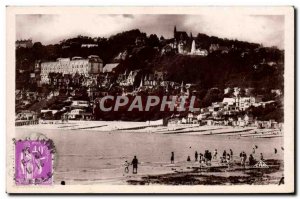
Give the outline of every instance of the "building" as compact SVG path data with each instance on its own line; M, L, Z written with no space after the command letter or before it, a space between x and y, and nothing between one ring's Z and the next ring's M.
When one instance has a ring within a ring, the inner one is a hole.
M230 49L229 48L225 46L221 46L218 44L211 44L209 48L209 52L211 53L217 51L223 53L221 54L225 54L229 53Z
M251 106L261 106L263 102L262 101L262 97L260 96L252 97L254 96L246 97L241 97L237 96L239 97L225 97L222 102L225 106L225 110L228 111L236 111L240 110L244 111L250 107Z
M49 62L42 62L41 65L41 83L45 84L49 84L49 73L73 74L77 73L81 75L100 74L103 70L103 61L98 57L100 56L92 55L85 59L81 57L73 57L72 59L68 58L59 58L55 61Z
M239 116L237 121L237 125L240 126L248 126L254 123L254 119L252 115L248 114L243 115L245 116Z
M245 91L245 95L248 96L254 95L254 93L255 89L253 88L245 88L244 91Z
M175 25L174 30L173 47L177 50L179 54L185 54L189 53L189 49L187 49L188 44L191 39L185 31L177 31L176 27Z
M174 28L174 39L177 41L185 41L189 39L189 38L188 34L184 31L177 31L176 26Z
M263 106L261 107L266 108L266 106L276 105L275 104L277 103L273 100L269 100L271 101L261 102L260 102L255 106Z
M16 120L37 120L37 113L33 111L32 111L25 110L21 112L16 115Z
M75 109L71 110L68 114L67 112L68 119L74 120L75 119L80 119L81 114L84 113L84 110L80 109Z
M147 74L149 75L145 75L143 83L144 83L144 86L152 88L153 87L157 86L159 83L159 82L155 75L153 74Z
M143 46L145 43L145 38L141 36L140 36L136 38L135 42L136 46Z
M72 109L84 109L89 107L89 103L88 101L80 100L73 100L71 106Z
M31 48L33 45L32 40L30 39L26 40L18 40L15 42L16 48Z
M238 109L244 111L251 106L254 106L259 103L262 102L262 98L257 96L258 97L237 97L236 100L236 106L240 108Z
M120 60L124 60L128 57L128 53L126 49L124 52L120 52L114 59L114 60L119 61Z
M81 109L73 109L69 112L67 112L63 114L62 118L64 118L68 121L69 120L93 120L94 118L93 114L90 112L86 112L85 110Z
M224 95L228 94L233 90L229 87L228 87L224 89Z
M271 93L276 94L276 96L281 96L283 94L281 90L279 89L273 89L272 88Z
M208 51L204 49L197 49L193 55L204 56L208 56Z
M224 46L220 46L218 50L223 54L228 54L230 50L228 47Z
M191 52L188 54L192 55L205 56L209 55L208 54L208 51L204 49L196 49L196 45L195 40L193 40L191 48Z
M220 47L219 44L211 44L209 48L209 52L211 53L215 51L218 51Z
M227 97L223 98L223 99L222 103L225 104L231 105L235 104L236 101L235 98L230 97Z
M98 47L98 44L81 44L81 48L91 48Z
M162 55L169 54L173 52L174 48L173 44L167 44L167 45L163 47L161 53Z
M118 63L109 63L105 65L103 69L103 73L110 73L114 72L114 69L120 64Z
M140 70L133 70L135 71L130 71L128 75L127 76L127 71L124 72L124 74L120 74L118 78L117 83L119 83L120 86L133 86L135 81L136 81L136 78Z
M233 90L233 95L236 96L240 95L241 91L241 88L237 87L234 87Z

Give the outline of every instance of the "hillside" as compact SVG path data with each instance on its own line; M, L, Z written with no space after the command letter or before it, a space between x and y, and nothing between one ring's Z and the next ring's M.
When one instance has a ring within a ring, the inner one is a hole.
M263 87L267 89L276 88L283 89L283 73L284 69L283 65L284 59L283 60L284 51L274 48L266 48L259 45L242 41L223 39L203 34L199 34L195 37L189 39L196 41L197 46L208 50L209 46L216 43L224 48L231 49L229 53L214 52L205 57L199 56L191 56L176 54L161 55L161 49L172 41L169 39L158 38L155 34L149 36L136 29L117 34L107 38L93 38L82 36L67 39L62 41L58 44L44 46L39 42L34 43L33 48L20 48L16 50L16 62L17 76L25 75L17 73L20 68L26 72L33 71L35 60L40 60L44 61L51 60L55 60L59 57L70 57L77 56L86 57L92 54L97 55L106 63L113 62L115 57L119 54L126 51L128 57L124 60L119 60L121 63L116 73L138 69L142 69L145 73L157 70L163 71L168 74L167 78L173 81L199 84L204 89L215 87L223 88L229 86L235 86L259 88ZM89 48L80 48L83 43L88 43L97 44L97 47ZM137 37L144 42L138 46L136 43ZM268 63L277 63L272 66Z
M230 86L261 88L263 87L267 89L278 88L283 89L283 70L284 72L283 64L279 64L283 61L276 57L279 63L275 66L270 66L262 61L266 58L261 58L261 53L251 53L245 57L241 57L240 52L237 51L226 54L214 53L210 54L206 57L198 56L192 56L176 54L162 56L151 48L144 47L142 50L131 52L131 57L120 65L120 72L127 70L143 69L149 71L164 71L168 74L167 79L172 81L198 84L205 89L214 87L223 88Z

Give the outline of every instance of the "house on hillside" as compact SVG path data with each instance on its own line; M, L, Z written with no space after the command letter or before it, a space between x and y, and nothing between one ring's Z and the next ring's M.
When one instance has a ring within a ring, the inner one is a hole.
M37 120L38 116L37 118L37 113L33 111L25 110L23 111L22 111L16 115L16 120Z
M238 120L237 122L238 126L248 126L254 123L254 120L253 115L249 114L244 114L246 115L240 116L239 115Z
M29 40L17 40L15 43L16 48L31 48L33 45L33 43L31 39L27 39Z
M89 103L88 101L80 100L73 100L71 106L71 108L78 109L82 109L87 108L89 107Z
M81 48L91 48L98 47L98 44L86 43L88 44L81 44Z
M114 71L119 65L119 63L109 63L105 65L103 69L103 73L114 73Z
M272 89L271 92L272 93L276 94L276 96L281 96L283 94L281 90L279 89Z

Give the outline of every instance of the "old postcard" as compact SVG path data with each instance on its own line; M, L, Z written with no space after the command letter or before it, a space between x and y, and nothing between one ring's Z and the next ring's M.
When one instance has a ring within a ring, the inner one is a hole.
M21 7L7 6L7 130L6 134L7 172L7 193L294 193L294 7Z

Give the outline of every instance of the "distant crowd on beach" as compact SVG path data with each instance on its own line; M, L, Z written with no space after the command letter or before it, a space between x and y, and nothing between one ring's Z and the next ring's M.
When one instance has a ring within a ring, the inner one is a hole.
M205 150L204 153L198 153L198 151L195 151L194 157L194 161L200 163L200 167L205 166L212 166L212 164L211 164L213 160L216 162L220 163L221 165L225 165L224 164L229 166L233 161L234 153L232 149L229 149L229 151L224 150L221 154L221 156L217 156L219 154L217 149L215 149L213 153L209 150ZM244 150L239 153L240 166L245 167L247 162L248 167L249 166L253 166L257 164L259 162L263 162L264 158L263 153L259 153L259 160L255 159L254 156L258 147L256 144L252 149L252 153L249 154L249 158ZM129 173L129 166L132 165L132 172L133 174L137 174L138 164L139 164L138 160L136 156L134 156L133 161L132 159L131 163L126 160L124 164L125 169L125 173ZM171 164L175 164L175 153L171 151L171 156L170 158ZM192 161L190 156L187 156L187 162L191 162ZM278 151L277 148L274 148L274 154L277 154ZM284 150L283 146L280 150ZM248 157L248 161L247 160Z
M216 148L213 153L208 150L205 150L204 153L198 153L198 151L195 151L194 159L197 163L199 160L200 166L211 166L211 164L212 160L216 160L215 161L220 163L221 164L228 164L228 165L233 162L233 156L234 158L233 149L229 149L228 153L225 149L222 153L221 156L218 156L218 151ZM259 146L255 145L252 150L252 153L249 154L248 161L247 160L247 155L245 151L241 151L239 154L240 161L240 165L244 167L245 167L247 162L249 166L254 166L257 162L265 160L264 159L263 153L259 153L259 160L254 159L254 153L255 155L257 147ZM174 164L174 152L171 152L171 164ZM191 162L191 158L189 155L187 158L187 162ZM278 151L277 148L274 148L274 154L277 154ZM283 150L283 146L281 149Z

